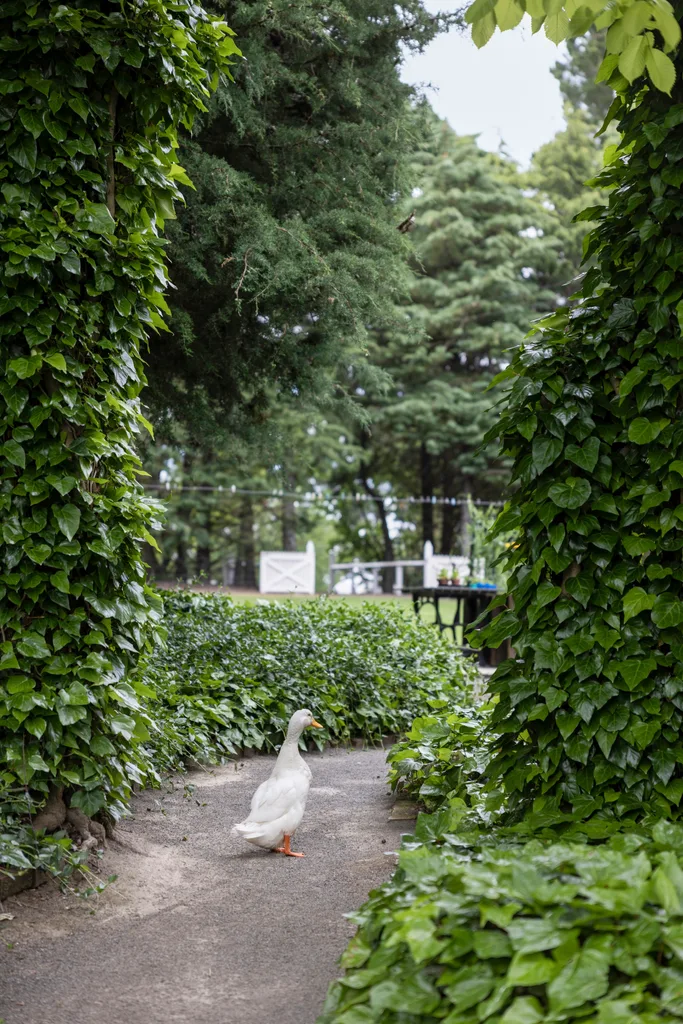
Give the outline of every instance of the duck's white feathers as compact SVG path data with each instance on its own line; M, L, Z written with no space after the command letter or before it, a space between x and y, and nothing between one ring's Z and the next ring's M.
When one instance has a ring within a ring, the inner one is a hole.
M282 845L285 834L292 836L303 819L310 782L310 771L305 775L300 771L289 771L278 777L271 777L259 786L252 799L250 812L246 821L235 826L235 832L253 844L271 849Z
M298 751L298 738L302 729L296 729L292 732L291 727L270 777L259 786L252 797L250 812L246 820L234 826L233 832L255 845L272 850L282 845L285 835L292 836L303 819L311 780L311 772Z

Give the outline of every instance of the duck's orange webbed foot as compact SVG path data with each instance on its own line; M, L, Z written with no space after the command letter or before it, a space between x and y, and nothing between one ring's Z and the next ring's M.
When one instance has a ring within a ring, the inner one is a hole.
M298 853L291 851L290 842L291 836L284 834L284 845L281 847L275 848L274 852L277 852L290 857L301 858L305 856L303 853Z

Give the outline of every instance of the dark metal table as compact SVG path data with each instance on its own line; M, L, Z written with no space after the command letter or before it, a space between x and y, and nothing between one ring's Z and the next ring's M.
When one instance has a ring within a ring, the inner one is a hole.
M479 588L460 586L438 586L433 588L417 588L410 591L416 615L420 616L420 609L426 605L433 606L435 617L434 624L438 626L441 632L452 631L453 640L457 645L457 628L463 628L463 644L458 645L463 651L479 654L479 663L486 666L496 664L508 656L508 652L502 649L494 650L483 648L476 651L464 644L466 628L485 611L498 592L495 588ZM456 601L453 615L444 615L444 610L440 603L442 599Z

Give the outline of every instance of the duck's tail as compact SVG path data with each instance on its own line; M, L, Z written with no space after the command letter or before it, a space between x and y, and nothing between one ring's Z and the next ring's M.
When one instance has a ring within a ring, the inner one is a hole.
M263 838L263 826L258 823L246 821L245 822L234 825L231 831L231 835L235 837L238 836L250 842L257 842Z

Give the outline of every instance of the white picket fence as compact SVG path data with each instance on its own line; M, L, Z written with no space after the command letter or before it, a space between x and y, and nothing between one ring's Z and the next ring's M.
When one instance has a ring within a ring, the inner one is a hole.
M315 594L316 570L315 547L312 541L308 541L304 552L275 552L261 551L260 558L259 591L263 593L278 594Z

